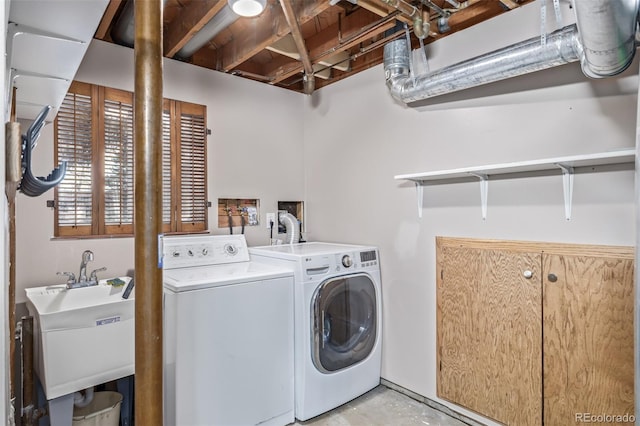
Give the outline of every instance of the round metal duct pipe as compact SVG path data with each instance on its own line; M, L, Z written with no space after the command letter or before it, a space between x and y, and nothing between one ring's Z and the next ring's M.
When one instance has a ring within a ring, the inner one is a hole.
M636 48L636 33L638 12L640 0L580 0L574 2L575 16L583 51L581 62L583 72L587 77L598 78L616 75L625 70L633 60Z
M384 51L384 64L386 81L393 97L403 102L408 103L489 83L580 60L581 51L576 25L571 25L550 34L545 45L540 44L540 38L536 37L472 59L423 75L409 77L409 52L406 40L400 39L387 44Z

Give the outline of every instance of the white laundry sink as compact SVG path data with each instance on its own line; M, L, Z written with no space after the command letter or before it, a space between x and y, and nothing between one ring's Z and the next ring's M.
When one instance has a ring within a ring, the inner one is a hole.
M126 286L114 287L101 280L98 285L67 290L66 285L56 285L26 289L28 311L34 318L34 344L35 368L48 400L109 381L134 374L134 296L133 291L127 300L121 298ZM123 281L129 282L130 277L121 277Z

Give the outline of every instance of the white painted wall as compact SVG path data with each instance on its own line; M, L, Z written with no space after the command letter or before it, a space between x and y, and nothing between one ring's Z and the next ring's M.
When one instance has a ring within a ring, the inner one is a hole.
M541 177L491 182L489 186L489 204L486 222L481 219L479 185L474 183L455 184L426 187L424 191L423 218L418 220L414 184L394 180L394 175L468 166L596 152L634 147L638 77L637 65L623 76L601 81L587 81L576 64L534 74L434 99L411 109L395 103L386 90L382 65L323 89L306 101L304 128L304 152L308 239L374 245L380 248L383 294L383 378L437 401L436 390L436 303L435 236L446 236L619 245L635 245L634 171L621 171L575 176L573 220L565 221L561 176ZM460 60L460 45L473 50L499 39L504 45L527 39L539 24L537 4L443 39L431 46L432 69ZM465 413L484 422L478 415Z
M303 98L299 94L172 60L164 60L164 97L207 105L208 125L212 132L208 139L208 195L214 206L209 211L209 225L211 233L228 233L227 228L217 229L217 198L260 198L262 224L265 213L276 211L278 200L302 200L304 195L302 155L302 118ZM45 201L53 198L53 191L35 199L19 194L17 202L17 302L25 302L24 288L65 282L55 274L59 271L78 271L82 251L89 249L95 253L95 260L89 268L108 267L103 277L118 276L133 268L133 238L53 240L53 210L46 207ZM91 45L76 76L76 80L133 91L133 50L94 40ZM37 173L47 175L53 166L53 125L46 125L34 154L34 168ZM250 245L268 244L269 238L268 229L261 227L247 227L246 236Z

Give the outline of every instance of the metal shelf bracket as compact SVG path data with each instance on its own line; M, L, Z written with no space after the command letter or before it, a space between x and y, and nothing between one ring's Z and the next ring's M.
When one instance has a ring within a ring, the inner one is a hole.
M565 209L565 216L566 220L570 220L572 212L572 200L574 177L574 168L561 163L555 163L562 171L563 185L563 189Z
M418 214L418 218L422 219L423 194L424 192L423 190L423 186L421 182L415 182L417 201Z
M469 172L469 174L478 178L480 185L481 204L482 212L482 219L486 221L487 212L487 208L488 186L488 175L479 173Z

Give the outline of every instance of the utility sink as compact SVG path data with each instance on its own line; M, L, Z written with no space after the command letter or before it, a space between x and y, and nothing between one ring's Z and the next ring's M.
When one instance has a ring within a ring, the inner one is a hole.
M27 305L30 315L34 317L34 361L36 372L44 389L47 401L52 399L109 381L134 374L134 292L125 300L122 296L130 277L119 277L125 282L125 286L115 287L107 284L105 280L101 280L98 285L67 290L66 285L46 286L26 289Z

